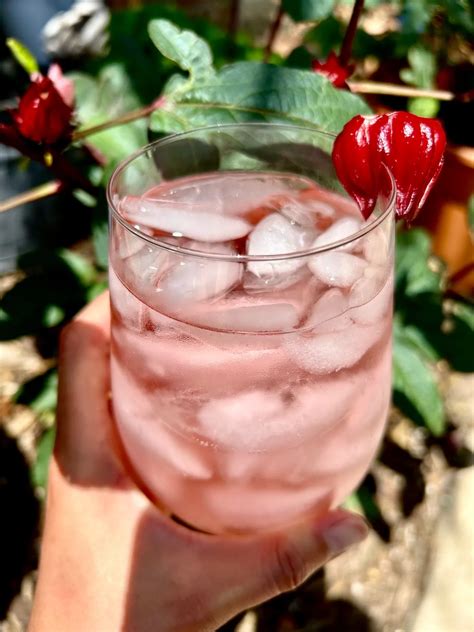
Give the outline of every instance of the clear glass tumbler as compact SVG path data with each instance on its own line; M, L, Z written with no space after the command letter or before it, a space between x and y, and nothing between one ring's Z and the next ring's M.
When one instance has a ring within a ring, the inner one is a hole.
M301 518L307 512L335 507L359 483L373 458L384 429L391 392L391 343L395 191L389 174L373 215L365 222L354 202L345 194L335 175L330 155L334 136L312 129L270 124L238 124L199 129L159 140L129 158L114 172L107 190L111 216L110 253L110 286L112 309L112 389L114 414L126 461L138 485L158 504L187 524L204 531L241 533L272 529Z

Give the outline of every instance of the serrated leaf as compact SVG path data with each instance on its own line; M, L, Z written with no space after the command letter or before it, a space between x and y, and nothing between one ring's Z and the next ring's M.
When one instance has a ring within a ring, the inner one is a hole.
M402 327L396 327L394 333L393 356L393 384L395 392L401 394L416 410L431 433L436 436L441 436L445 428L445 415L442 400L432 372L419 350L405 334Z
M431 239L428 233L422 229L413 229L397 233L395 277L397 291L406 296L412 296L430 292L439 293L442 281L440 272L435 271L429 267L428 261L432 253Z
M42 434L37 446L37 455L31 470L31 475L33 484L38 487L45 488L47 484L49 465L54 446L55 436L55 428L51 427Z
M189 72L190 84L207 79L215 74L211 49L205 40L196 35L193 31L180 29L168 20L158 19L149 21L148 30L151 39L163 56L173 61L183 70Z
M28 48L21 42L13 38L7 38L6 43L12 54L16 60L27 73L29 75L39 72L39 66L37 60Z
M28 406L33 409L37 414L49 411L53 411L56 407L57 401L57 392L58 378L56 369L51 369L45 373L35 377L21 385L15 396L16 403Z
M321 20L331 15L335 5L335 0L283 0L282 5L283 8L294 21L316 21Z
M150 126L153 131L166 133L206 125L254 121L278 122L312 127L337 133L349 119L357 114L370 113L367 104L359 97L346 91L336 89L326 78L316 73L292 68L283 68L255 62L241 62L223 68L219 73L173 99L167 100L162 111L155 112L151 117Z

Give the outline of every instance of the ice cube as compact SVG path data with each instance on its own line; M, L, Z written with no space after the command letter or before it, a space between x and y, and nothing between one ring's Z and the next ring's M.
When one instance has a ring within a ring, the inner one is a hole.
M310 182L290 174L286 175L279 174L275 175L236 171L232 173L209 174L161 184L147 194L147 198L161 204L167 205L171 202L182 208L194 209L227 215L236 215L243 214L253 209L268 203L272 198L295 193Z
M297 199L290 199L281 206L280 213L292 222L315 230L316 226L322 218L328 220L333 218L335 214L334 208L327 204L314 200L310 200L304 203Z
M192 315L193 323L210 328L230 331L249 332L284 332L295 328L299 320L297 312L294 306L288 303L278 302L270 303L256 302L253 304L249 303L240 305L211 310Z
M262 390L254 390L241 393L235 396L212 400L202 406L197 416L204 436L209 440L221 446L236 450L243 449L254 452L266 449L276 437L283 437L288 431L288 425L280 414L285 407L285 403L278 394Z
M120 315L120 320L130 328L136 330L141 330L144 323L145 307L125 286L116 274L112 266L109 267L109 287L112 303L115 310Z
M304 250L309 246L314 237L314 232L291 222L278 213L272 213L259 222L248 238L247 253L254 256L263 255L281 255ZM248 270L258 277L281 277L285 275L291 275L305 264L305 260L300 258L272 261L253 261L248 263Z
M351 367L357 363L379 339L382 332L382 326L365 327L353 324L351 326L326 333L314 333L302 335L288 336L285 342L287 351L297 365L309 372L318 375L327 374Z
M310 258L308 262L308 266L316 277L329 286L334 286L342 288L348 288L352 286L363 273L367 264L365 260L350 253L338 251L323 252Z
M114 410L119 427L120 433L132 457L136 454L136 464L142 463L145 456L145 463L156 462L156 453L160 454L173 467L191 477L204 480L211 478L212 472L205 460L199 458L199 452L190 441L176 433L165 425L157 416L156 411L163 408L163 404L160 394L155 395L140 387L135 375L132 379L126 366L122 364L113 356L111 367L114 392L121 393L123 397L115 397L114 402ZM148 468L150 473L154 468Z
M352 307L350 314L351 318L357 323L365 325L369 325L381 321L392 305L393 291L393 283L392 278L387 279L382 288L379 279L363 277L356 282L352 288L349 297L349 306Z
M190 302L203 301L222 296L240 281L243 267L240 263L188 256L179 258L165 273L159 280L155 289L155 295L158 302L164 305L173 312L175 308Z
M127 210L126 219L134 224L160 230L176 236L183 236L195 240L211 242L224 242L243 237L249 233L251 226L247 221L239 217L226 216L211 212L185 208L179 204L165 203L143 199L140 205L139 211L131 212Z
M383 224L373 229L362 239L362 250L365 257L370 263L381 266L387 265L390 255L390 233L391 225L383 225Z
M361 228L362 222L353 217L345 217L333 223L333 224L316 238L313 244L314 247L322 247L337 242L357 233ZM348 251L352 251L352 244L348 244L338 250L347 250Z
M339 316L345 312L348 308L347 300L342 291L336 288L331 288L320 297L314 306L306 324L314 327Z

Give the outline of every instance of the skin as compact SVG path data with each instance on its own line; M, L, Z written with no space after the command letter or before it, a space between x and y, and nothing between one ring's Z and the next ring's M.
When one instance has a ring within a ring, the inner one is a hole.
M310 516L304 521L277 532L253 536L213 536L195 532L177 524L150 502L134 484L123 466L115 436L110 407L109 349L110 345L110 316L108 295L104 294L84 309L65 330L61 341L57 439L49 474L45 522L38 582L29 632L206 632L214 630L238 613L281 593L295 588L324 563L350 546L364 539L368 530L362 518L341 510L336 510L323 516Z

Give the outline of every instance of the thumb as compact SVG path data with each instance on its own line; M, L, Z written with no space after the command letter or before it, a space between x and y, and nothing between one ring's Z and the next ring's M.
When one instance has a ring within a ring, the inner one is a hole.
M245 543L234 558L234 563L228 565L232 567L231 594L233 595L232 612L227 612L228 618L241 611L254 606L284 592L294 589L328 561L338 555L351 546L364 540L369 530L366 521L359 516L342 510L336 510L322 517L294 525L284 532L252 538Z

